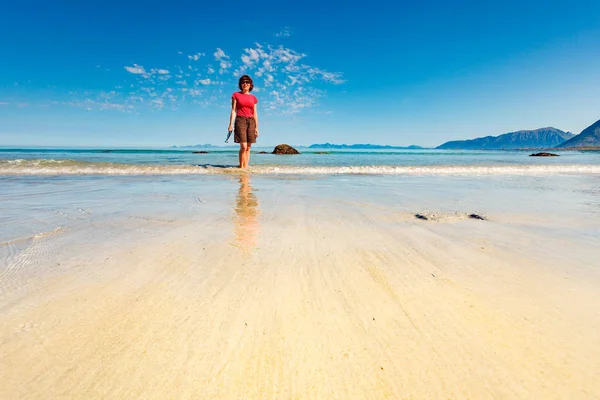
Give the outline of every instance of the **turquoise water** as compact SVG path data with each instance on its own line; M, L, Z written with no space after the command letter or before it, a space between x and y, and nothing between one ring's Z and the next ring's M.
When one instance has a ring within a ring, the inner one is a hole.
M262 210L261 217L285 215L298 218L297 204L313 204L317 207L344 208L354 213L372 209L383 210L411 221L416 213L431 215L435 221L457 221L473 212L497 222L512 223L517 220L532 229L542 230L560 239L582 243L588 241L596 246L600 237L600 152L560 152L560 157L529 157L530 151L443 151L439 150L333 151L323 154L305 149L301 155L281 156L269 154L253 154L249 171L243 172L237 168L237 151L233 149L210 149L208 154L194 154L192 150L104 149L0 149L0 267L9 265L38 242L62 238L64 245L92 251L95 242L127 240L143 231L154 232L180 222L203 221L213 217L229 222L238 207L236 202L242 192L251 197Z
M560 157L529 157L530 151L470 151L424 150L354 151L328 151L324 154L320 151L309 149L301 149L301 155L286 156L258 153L264 151L271 152L272 148L255 148L251 157L252 172L259 174L354 174L438 174L549 173L571 172L582 173L600 173L600 152L584 152L566 151L560 152ZM235 148L208 149L208 154L194 154L193 150L167 149L0 149L0 174L189 174L229 172L238 165L238 154Z

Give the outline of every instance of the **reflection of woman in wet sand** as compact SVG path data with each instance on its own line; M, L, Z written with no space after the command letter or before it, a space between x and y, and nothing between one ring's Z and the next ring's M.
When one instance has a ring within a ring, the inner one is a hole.
M256 241L259 229L258 218L260 211L257 197L253 192L250 183L250 178L248 174L242 173L239 180L240 186L236 201L234 221L235 243L245 249L248 249L256 245Z

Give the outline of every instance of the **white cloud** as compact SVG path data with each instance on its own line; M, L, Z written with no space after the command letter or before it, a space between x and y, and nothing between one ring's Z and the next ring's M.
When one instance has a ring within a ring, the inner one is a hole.
M163 109L164 107L164 102L162 98L158 98L151 101L151 105L155 108L159 109Z
M246 54L242 55L241 59L244 66L249 67L253 67L260 59L260 53L255 49L244 49L244 50Z
M311 77L315 77L321 79L326 82L336 84L341 84L347 82L341 78L341 74L337 73L332 73L325 71L323 71L317 68L309 68L307 70Z
M291 34L291 30L290 28L286 26L287 27L281 28L283 29L274 35L277 37L289 37Z
M222 49L218 48L217 47L217 51L214 54L215 59L220 62L219 63L220 68L219 73L222 74L228 71L226 70L232 66L230 59L230 58Z
M195 53L197 54L189 55L187 56L189 60L197 61L201 58L199 57L205 56L205 53Z
M135 63L133 67L127 66L124 67L127 71L133 74L145 74L146 72L143 66L140 66L136 64Z
M96 110L114 110L129 113L133 111L133 105L115 102L112 102L107 99L101 100L87 98L83 100L74 100L61 103L71 106L71 107L82 108L89 111ZM106 94L103 91L102 94Z
M237 90L237 80L242 73L248 74L254 78L255 92L259 94L263 109L271 113L284 114L294 114L318 105L320 99L327 95L327 86L346 83L341 73L330 72L309 64L309 58L307 54L280 45L274 46L256 43L252 46L242 49L237 53L227 54L220 47L213 52L214 60L200 52L190 55L181 52L177 53L190 60L181 65L163 65L162 67L146 68L140 65L125 66L126 71L134 75L127 81L114 86L115 90L108 92L87 91L83 93L72 93L73 104L88 109L115 110L130 112L140 109L175 110L188 106L210 106L226 104L231 91ZM88 100L76 100L79 96Z
M218 47L214 54L215 59L221 61L219 60L225 59L229 59L229 55L228 57L223 50L219 48Z
M10 103L6 102L0 102L0 105L7 105Z

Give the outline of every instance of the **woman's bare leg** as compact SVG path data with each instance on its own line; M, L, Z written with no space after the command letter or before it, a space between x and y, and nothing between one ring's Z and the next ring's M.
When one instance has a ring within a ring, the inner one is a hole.
M247 143L247 145L245 153L245 167L247 168L249 166L250 156L251 143Z
M241 168L245 168L245 159L246 149L248 148L248 144L246 143L240 143L239 158L239 167Z

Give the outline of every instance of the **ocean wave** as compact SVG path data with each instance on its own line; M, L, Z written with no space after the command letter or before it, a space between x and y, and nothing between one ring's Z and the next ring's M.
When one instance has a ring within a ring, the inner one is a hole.
M572 174L600 174L600 165L592 164L567 164L563 165L489 165L401 166L319 166L255 165L248 169L248 173L266 175L290 174L305 175L336 175L340 174L351 175L514 175L559 174L563 173ZM195 165L127 164L117 163L87 162L70 160L18 160L0 161L0 175L188 175L211 174L238 174L243 170L231 165L215 165L211 164Z

